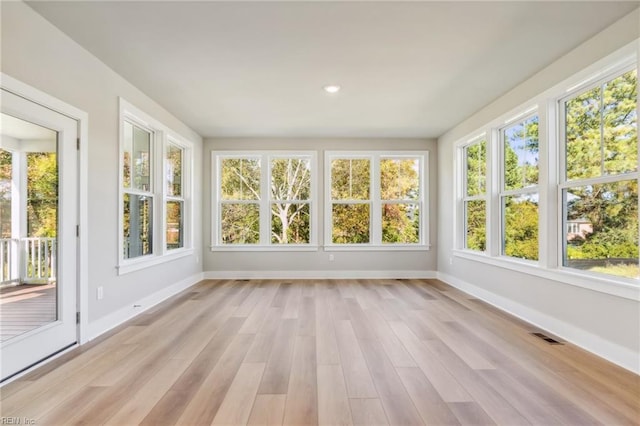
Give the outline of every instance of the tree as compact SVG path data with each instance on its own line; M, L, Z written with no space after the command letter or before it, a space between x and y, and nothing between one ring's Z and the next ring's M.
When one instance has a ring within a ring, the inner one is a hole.
M269 183L271 242L279 244L301 244L310 242L310 226L311 166L309 158L276 158L271 161L270 168L271 179ZM261 161L257 158L223 159L220 185L222 202L222 239L225 244L260 244L260 202L262 198L261 187Z
M417 159L381 159L380 164L380 176L382 207L382 243L404 243L408 244L420 242L420 215L419 204L409 202L418 200L420 196L419 192L420 188L419 163Z
M332 209L332 242L338 244L357 244L370 242L370 206L368 202L370 198L370 159L334 159L331 164L331 194L333 202Z
M471 197L482 196L486 194L486 179L487 169L486 146L486 139L465 147L466 179L465 189L466 193L466 197ZM466 200L464 204L466 237L465 248L473 250L486 251L486 201L481 199Z
M221 194L221 200L226 201L222 205L221 217L222 241L228 244L255 244L260 242L260 213L259 209L260 191L260 160L252 158L234 158L222 160L221 180L220 184Z
M504 132L504 147L505 177L504 190L527 190L518 194L503 197L504 207L504 242L504 255L531 260L537 260L539 248L538 237L538 194L535 188L538 184L539 171L538 164L539 140L539 120L537 115L509 127Z
M35 237L56 237L57 230L58 178L57 157L55 153L27 153L27 203L28 235Z
M633 70L577 96L566 102L567 179L576 181L607 175L619 175L637 170L638 155L637 108L637 72ZM602 259L610 257L628 258L634 264L638 264L638 182L622 178L616 182L604 184L581 184L566 190L567 220L587 218L592 226L592 232L583 237L571 240L567 253L568 259Z
M271 230L272 242L281 244L298 243L310 243L310 207L309 203L311 188L311 180L310 163L308 159L301 159L287 158L273 160L271 164L271 194L272 200L280 201L271 204L272 222Z

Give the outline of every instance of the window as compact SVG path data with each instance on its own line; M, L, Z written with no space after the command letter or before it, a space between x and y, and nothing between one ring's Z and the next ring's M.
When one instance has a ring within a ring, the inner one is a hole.
M123 169L123 201L124 205L123 212L124 249L123 254L124 259L129 259L151 254L153 250L153 215L152 160L152 153L151 148L154 135L153 131L136 124L126 119L123 124L124 130Z
M464 138L457 144L456 171L459 181L456 203L456 235L454 255L607 293L637 299L637 287L640 277L638 186L640 176L639 165L637 62L637 43L632 43L537 96L518 108L496 118L473 133L480 136Z
M349 153L341 152L328 152L325 159L326 179L325 246L336 248L340 247L353 248L423 248L428 245L426 218L426 152L398 152L382 153L360 152Z
M315 193L314 189L316 162L315 153L305 152L274 152L270 153L251 151L213 154L214 184L214 208L217 218L213 227L212 249L272 249L298 249L311 248L316 245Z
M464 213L464 248L484 252L486 249L486 223L487 165L487 144L485 135L482 135L463 147L464 175L463 186L464 184L462 204Z
M120 169L121 195L120 249L118 270L121 274L165 261L169 256L183 256L189 254L192 249L190 236L191 156L191 144L183 140L162 125L121 99L121 165Z
M166 175L165 186L166 199L165 202L165 229L166 237L165 241L167 250L171 250L184 247L184 224L185 202L183 187L183 168L184 148L170 141L166 146L165 165Z
M500 136L502 148L502 188L500 195L502 214L502 254L507 256L530 260L538 260L538 178L539 174L538 159L539 143L538 134L538 115L511 124L500 131Z
M560 101L564 166L559 188L562 195L562 218L565 224L566 233L563 237L562 263L565 267L632 278L639 277L638 226L638 145L637 122L637 71L633 67L582 89Z

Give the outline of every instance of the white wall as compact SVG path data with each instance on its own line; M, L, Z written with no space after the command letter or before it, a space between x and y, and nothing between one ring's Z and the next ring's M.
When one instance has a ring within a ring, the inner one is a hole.
M319 225L323 223L323 189L324 152L332 150L429 150L429 197L431 208L429 220L431 247L431 251L367 251L353 252L333 251L335 260L330 262L328 254L321 249L316 252L228 252L218 251L212 252L205 248L204 255L204 270L210 277L223 276L225 272L234 271L234 276L260 276L303 277L307 274L326 277L343 277L348 276L345 271L359 271L355 276L364 277L362 271L367 272L368 276L384 276L377 272L384 272L387 277L400 277L404 274L425 276L432 275L436 268L436 258L435 247L437 239L435 211L437 170L436 161L437 153L435 140L417 139L206 139L204 143L204 204L210 206L211 168L211 151L240 150L312 150L317 152L320 183L319 204ZM205 208L203 228L206 247L210 245L211 223L211 208ZM319 246L323 244L323 232L319 232ZM266 271L266 274L257 273Z
M1 71L6 74L89 113L88 145L81 149L88 149L88 213L89 217L88 234L88 296L88 319L95 324L101 318L101 327L93 328L98 331L132 312L134 303L159 293L166 295L171 285L201 277L201 264L195 262L202 250L201 212L202 152L202 138L177 119L81 47L22 2L2 2L2 30ZM121 276L117 275L116 268L118 257L118 129L119 117L118 100L120 96L195 144L194 148L195 164L195 255ZM95 299L97 286L104 286L104 300Z
M636 301L606 294L463 258L453 256L454 230L454 155L456 142L497 117L502 115L639 37L640 33L640 16L637 10L552 64L478 112L438 139L438 162L439 168L438 191L438 226L440 233L438 248L438 270L441 277L447 281L479 296L589 350L635 371L640 371L640 304Z

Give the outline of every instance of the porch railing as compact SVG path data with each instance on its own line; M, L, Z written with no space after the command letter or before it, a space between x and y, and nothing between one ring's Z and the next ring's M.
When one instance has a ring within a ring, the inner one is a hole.
M10 239L0 239L0 259L1 263L0 274L0 284L15 282L27 283L32 282L50 282L56 280L57 251L56 238L44 238L30 237L32 238Z

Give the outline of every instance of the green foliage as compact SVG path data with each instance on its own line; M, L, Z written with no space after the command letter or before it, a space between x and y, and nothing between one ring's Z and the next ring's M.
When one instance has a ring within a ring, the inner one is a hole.
M276 158L271 161L269 189L271 224L271 242L275 244L304 244L310 242L310 215L311 179L310 160L306 158ZM224 202L222 206L222 241L227 244L260 244L260 206L257 202L262 198L261 189L261 161L256 158L230 158L222 160L221 181L221 195ZM230 201L253 201L248 204L234 203Z
M182 165L183 150L176 146L169 144L167 148L166 163L167 161L167 195L178 197L185 195L182 192L182 179L183 163Z
M370 196L370 159L338 159L332 161L331 168L331 187L332 199L337 200L368 200Z
M486 250L486 201L482 200L473 200L471 201L465 202L466 237L465 248L473 250L484 251Z
M223 203L221 213L222 221L221 225L222 233L222 242L226 244L258 244L260 241L260 213L258 204L247 204Z
M57 157L55 153L27 153L27 207L28 235L35 237L56 237L57 225L58 181L58 174Z
M465 148L466 178L466 195L469 196L484 195L486 192L486 170L487 166L486 149L486 140L483 139L477 143L475 143Z
M358 244L370 242L370 205L364 204L334 204L332 208L332 216L333 220L332 233L332 242L338 244Z
M420 196L419 160L410 158L390 158L380 160L380 177L381 199L387 201L399 201L418 200ZM382 203L382 243L416 244L420 242L420 214L419 205L405 202L397 203Z
M520 197L505 197L504 218L505 216L504 233L504 255L531 260L538 260L538 204L530 197L522 196Z
M637 117L637 74L634 70L577 96L566 103L567 139L567 180L575 180L610 175L619 175L637 170L638 152ZM569 188L566 192L567 206L567 220L586 218L592 224L592 232L582 237L568 242L566 259L597 259L618 258L629 259L631 264L637 264L639 255L638 242L638 180L621 180L610 184L582 185ZM627 276L614 268L604 267L597 271Z
M487 144L486 139L483 139L466 147L464 151L466 170L466 178L465 191L467 197L484 196L487 190ZM473 250L486 251L486 200L470 200L464 202L465 224L465 248Z
M383 204L382 209L382 243L416 244L420 242L420 213L418 205L414 204Z
M525 188L537 185L539 172L538 165L538 159L539 141L538 137L539 129L539 120L537 115L522 122L517 123L503 130L504 150L505 190L512 190Z
M221 198L224 200L260 200L260 183L261 167L260 160L256 159L249 159L240 158L236 159L225 159L222 161L221 180L220 184L221 192Z

